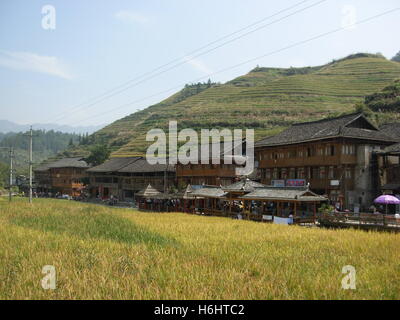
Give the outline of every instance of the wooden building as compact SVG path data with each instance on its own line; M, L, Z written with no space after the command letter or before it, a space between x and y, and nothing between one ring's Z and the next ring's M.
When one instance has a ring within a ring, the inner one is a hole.
M33 171L34 177L33 181L37 192L42 193L46 193L51 192L52 185L51 184L51 177L50 173L49 166L50 163L43 163L36 167Z
M77 197L81 195L85 187L84 180L86 176L86 171L90 166L81 158L64 158L59 160L42 165L34 170L35 178L35 185L38 192L45 192L58 193L75 197Z
M89 188L91 197L97 197L103 199L107 199L113 196L118 197L120 190L120 178L117 171L133 162L139 159L139 157L122 157L120 158L112 158L108 160L102 164L91 168L87 172L89 179Z
M133 200L136 193L142 190L150 184L155 188L163 192L176 187L175 170L174 166L166 165L150 165L144 157L125 157L123 158L112 158L100 165L92 168L87 171L90 179L90 192L93 197L99 197L106 200L112 196L122 200Z
M212 154L212 144L210 144L209 151L210 151L208 164L202 164L200 160L201 156L199 153L199 163L193 163L185 165L178 163L176 167L176 173L178 185L181 190L188 185L197 186L209 185L212 186L226 186L238 181L241 177L237 174L236 169L244 166L245 165L236 160L240 158L241 162L246 156L246 141L242 140L238 145L242 144L241 149L242 150L241 155L235 157L235 156L230 157L230 163L224 163L224 144L220 142L219 147L220 152L218 157ZM256 170L251 177L256 180ZM212 164L216 162L217 160L218 164ZM237 142L234 146L237 147ZM231 151L231 152L233 156L233 151Z
M256 150L256 155L261 173L261 182L268 185L283 186L305 186L310 185L311 190L318 194L328 196L332 203L344 209L356 210L368 208L379 191L376 175L378 164L372 155L374 151L379 151L396 142L396 139L381 131L361 114L349 114L341 117L312 122L296 124L277 135L258 141L255 146Z
M317 219L317 212L321 203L329 200L312 192L306 187L268 187L248 179L244 179L234 184L226 187L218 187L208 186L193 192L192 195L195 199L195 211L208 215L247 219L255 221L273 222L283 224L293 224L315 223Z
M377 153L379 168L380 187L383 194L400 195L400 143L391 146L387 148L383 151Z

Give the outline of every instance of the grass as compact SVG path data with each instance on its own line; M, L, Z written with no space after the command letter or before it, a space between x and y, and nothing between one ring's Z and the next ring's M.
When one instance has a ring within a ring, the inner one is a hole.
M104 141L112 147L114 156L127 156L143 154L149 144L145 141L147 131L156 128L167 129L169 120L178 120L179 129L192 128L196 130L203 128L255 128L256 140L274 134L279 130L297 122L317 120L335 114L354 111L354 105L363 101L365 96L379 91L400 77L400 64L375 55L357 55L318 67L308 69L300 68L281 69L275 68L260 68L224 84L212 87L192 96L185 96L185 90L178 92L169 98L155 105L130 115L111 124L95 134L96 141ZM83 148L77 148L76 153L86 152Z
M194 216L176 213L170 214L141 213L127 209L113 209L92 205L56 200L35 200L32 206L21 200L8 204L5 199L0 198L0 299L400 299L400 264L399 235L348 230L341 231L280 226L218 218ZM57 272L57 289L53 291L42 290L40 283L43 276L41 272L43 265L55 265ZM353 265L357 271L357 290L349 291L341 289L342 269L346 265Z

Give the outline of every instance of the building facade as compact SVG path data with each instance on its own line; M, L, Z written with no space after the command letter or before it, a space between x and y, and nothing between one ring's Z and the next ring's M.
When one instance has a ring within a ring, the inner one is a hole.
M133 200L136 193L144 189L150 184L160 191L168 191L176 186L176 174L174 166L164 165L150 165L144 157L125 157L123 158L112 158L100 165L89 169L87 173L89 177L90 185L90 193L92 197L98 197L104 199L109 198L112 196L122 200Z
M220 143L218 147L219 152L217 156L213 155L212 152L213 145L210 143L209 150L208 164L202 164L200 159L205 157L199 154L199 163L182 164L178 163L176 167L176 175L179 188L182 189L189 185L194 186L208 185L211 186L225 186L233 184L241 179L237 172L237 168L241 168L246 164L242 162L246 157L246 141L244 140L232 146L229 157L226 157L230 160L225 162L224 144ZM240 146L240 155L233 156L233 148L236 148ZM250 178L257 180L256 169Z
M376 155L378 159L379 167L379 178L380 188L383 194L386 194L398 196L400 195L400 144L396 144L387 148L382 152L377 153Z
M256 143L256 157L259 162L259 168L261 172L261 182L268 185L283 186L301 186L309 184L311 189L318 194L327 196L335 205L339 205L343 209L364 209L371 204L374 198L380 191L377 179L378 163L373 154L394 143L395 139L382 132L372 124L361 114L352 114L333 119L329 119L313 122L297 124L275 136L267 138Z
M90 166L81 158L65 158L42 165L34 170L35 184L37 192L45 192L58 193L74 197L78 197L83 193L85 186L86 171Z

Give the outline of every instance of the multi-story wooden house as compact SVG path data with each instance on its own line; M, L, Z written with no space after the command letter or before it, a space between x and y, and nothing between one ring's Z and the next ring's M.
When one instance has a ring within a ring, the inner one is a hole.
M382 132L361 114L351 114L336 118L293 125L279 134L257 142L255 148L261 174L261 182L268 185L283 186L300 186L310 184L311 190L322 195L327 195L332 202L348 209L363 208L371 205L374 196L379 193L377 177L378 163L372 155L374 151L379 151L396 142L396 139Z
M377 153L379 168L380 186L383 194L388 194L400 196L400 143L391 146L387 148L382 152Z
M34 176L34 180L33 180L35 187L36 191L41 193L42 192L46 193L51 192L52 185L51 184L51 177L50 173L49 166L50 163L42 163L37 167L33 170Z
M241 155L231 157L230 163L224 163L224 146L222 142L219 147L220 152L218 157L213 156L212 151L212 143L209 148L210 153L209 156L209 164L201 164L201 156L199 153L199 163L182 164L178 163L176 167L176 173L178 185L180 189L184 188L189 185L194 186L194 187L203 185L216 186L225 186L230 185L238 181L242 178L237 173L236 169L244 166L244 164L239 164L234 160L246 156L246 141L242 141L241 151ZM250 177L254 180L257 180L256 169ZM213 159L217 159L220 164L213 164ZM233 156L233 151L231 151L231 152Z
M128 157L120 158L116 157L111 159L100 165L87 170L90 182L90 192L93 197L108 198L112 196L116 197L122 200L132 200L137 192L141 191L150 184L162 192L167 191L175 186L175 170L174 166L166 165L150 165L144 157Z
M34 170L36 187L38 192L49 192L65 194L72 196L80 196L85 186L83 181L86 176L85 170L89 168L89 165L81 158L65 158L42 165Z

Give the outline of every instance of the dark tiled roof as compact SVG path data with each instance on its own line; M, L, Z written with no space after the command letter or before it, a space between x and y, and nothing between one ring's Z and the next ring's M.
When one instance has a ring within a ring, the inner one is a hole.
M48 168L89 168L89 165L84 161L82 157L78 158L64 158L48 164Z
M367 120L363 115L358 113L359 114L351 114L332 119L326 119L318 121L296 124L285 130L279 134L262 140L256 143L256 147L274 146L299 143L331 138L338 137L342 137L380 141L390 142L391 141L397 141L383 132L382 132Z
M267 187L265 188L257 189L250 193L241 197L241 199L248 200L252 199L253 200L271 200L294 201L327 201L328 199L324 197L318 195L310 191L306 188L283 188Z
M104 163L100 165L87 170L87 172L97 173L114 172L115 172L132 163L142 158L140 157L115 157L117 158L112 158L108 160Z
M147 198L151 199L154 198L158 198L162 197L163 194L149 184L146 189L143 190L135 194L137 195L134 196Z
M385 147L384 153L396 153L394 154L400 153L400 143L398 143L393 145L392 145L386 148Z
M400 123L390 123L388 124L382 125L380 128L381 132L399 141L400 141Z
M45 172L49 170L50 169L49 166L51 163L43 163L41 164L32 171L37 172Z
M223 190L229 192L251 192L258 188L265 188L266 186L260 183L253 181L249 179L242 179L242 180L238 182L228 186L222 187Z
M194 199L194 197L192 195L193 191L194 191L191 185L189 184L184 191L177 193L172 197L175 197L177 199Z
M157 164L153 165L149 164L145 158L140 158L135 161L125 166L118 170L117 171L121 173L142 173L163 172L175 172L175 166L171 165Z
M222 198L227 195L227 192L223 191L221 188L217 187L206 187L199 189L192 192L192 196L198 197L211 198Z

